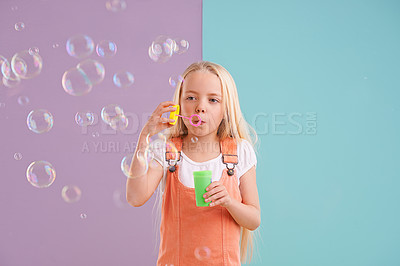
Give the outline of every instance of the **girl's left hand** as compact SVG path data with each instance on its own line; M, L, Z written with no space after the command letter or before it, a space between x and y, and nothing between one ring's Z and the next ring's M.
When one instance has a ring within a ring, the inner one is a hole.
M214 181L206 188L207 192L203 194L204 199L205 197L205 202L209 202L212 201L212 203L210 203L210 207L211 206L221 205L223 207L227 207L231 204L232 200L225 186L219 181Z

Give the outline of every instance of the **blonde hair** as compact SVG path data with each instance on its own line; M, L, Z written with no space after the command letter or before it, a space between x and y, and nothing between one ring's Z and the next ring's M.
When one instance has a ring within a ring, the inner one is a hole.
M207 61L200 61L192 64L186 69L182 75L182 80L178 83L172 100L177 104L179 104L181 99L183 83L188 74L197 71L207 71L215 75L220 79L222 90L222 103L224 107L224 116L218 129L217 134L220 140L229 136L235 138L238 142L244 139L250 142L254 147L258 140L257 133L245 120L240 108L237 90L234 80L228 71L220 65ZM254 245L254 240L256 240L252 234L256 231L251 231L241 226L240 253L240 257L241 263L250 263L253 255ZM164 134L168 140L173 137L183 136L188 134L188 130L183 122L182 117L179 117L176 126L167 129ZM161 215L162 197L165 187L166 181L165 174L158 187L158 191L156 200L158 219ZM159 228L159 220L156 228ZM166 172L166 168L164 167L164 173Z

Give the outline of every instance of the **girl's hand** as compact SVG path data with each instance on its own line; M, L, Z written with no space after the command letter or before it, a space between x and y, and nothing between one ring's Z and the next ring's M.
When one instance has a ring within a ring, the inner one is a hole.
M174 122L174 119L164 118L166 117L160 117L164 114L163 113L175 111L176 109L177 108L170 106L177 104L171 101L165 101L160 103L152 114L151 116L144 126L142 130L142 132L146 137L149 133L149 137L151 137L161 131L167 128L174 126L169 123L170 122Z
M228 207L232 202L232 200L225 186L219 181L214 181L206 188L207 192L202 196L205 198L205 202L209 202L212 201L212 203L210 203L210 206L222 205L220 206L224 207Z

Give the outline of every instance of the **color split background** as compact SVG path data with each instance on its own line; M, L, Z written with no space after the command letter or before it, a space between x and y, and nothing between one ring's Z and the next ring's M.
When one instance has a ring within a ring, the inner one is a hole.
M1 0L0 5L0 55L9 59L17 52L37 46L43 59L43 68L40 75L11 88L0 84L0 211L0 265L155 265L158 250L152 214L155 195L142 207L132 208L124 200L126 178L120 168L121 160L129 151L126 147L134 146L141 128L160 101L171 100L174 89L169 85L168 78L179 74L191 63L202 59L219 63L229 70L236 82L242 110L247 120L259 133L257 176L262 222L258 229L260 234L252 265L306 266L319 265L400 265L398 204L399 198L399 91L399 3L395 1L306 1L146 0L126 1L126 9L116 12L108 10L105 1ZM87 34L97 43L103 40L113 40L119 48L113 58L100 58L94 53L88 57L100 61L105 67L105 80L85 96L71 96L62 89L61 80L63 73L81 61L67 54L65 47L67 39L77 34ZM186 53L175 55L165 63L155 63L148 57L148 46L160 34L188 39L190 47ZM50 187L39 189L28 183L25 173L29 163L40 160L50 161L58 174ZM112 130L100 120L101 107L117 102L132 119L128 134ZM38 135L27 129L26 118L29 112L40 107L48 110L54 115L54 127L48 132ZM84 130L74 122L75 113L82 108L92 110L99 118ZM135 83L126 88L117 88L111 78L119 69L134 73ZM73 184L79 187L83 194L77 203L66 203L61 196L62 187ZM30 103L19 105L18 96L26 96ZM14 25L22 21L26 28L16 32Z

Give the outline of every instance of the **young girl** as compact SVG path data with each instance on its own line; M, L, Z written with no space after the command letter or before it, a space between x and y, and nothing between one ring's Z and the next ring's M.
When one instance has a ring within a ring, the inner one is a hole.
M131 178L127 179L127 200L133 206L142 206L152 195L158 186L158 201L161 207L160 244L157 265L239 265L247 261L249 243L251 251L250 262L252 255L253 243L252 232L260 226L260 208L256 180L256 165L257 161L253 146L257 139L257 135L254 130L245 120L241 112L235 83L228 71L220 65L205 61L191 64L182 75L183 79L177 86L173 100L160 103L141 131L130 169ZM212 170L212 183L208 186L204 195L205 201L211 204L206 207L196 207L193 171ZM138 154L148 147L149 138L163 130L167 141L167 146L151 147L157 162L146 169L138 158ZM162 117L163 113L175 111L174 104L180 104L180 115L175 125L170 124L175 120ZM189 117L194 114L198 115L190 121L181 117ZM250 130L253 134L254 142L251 138Z

